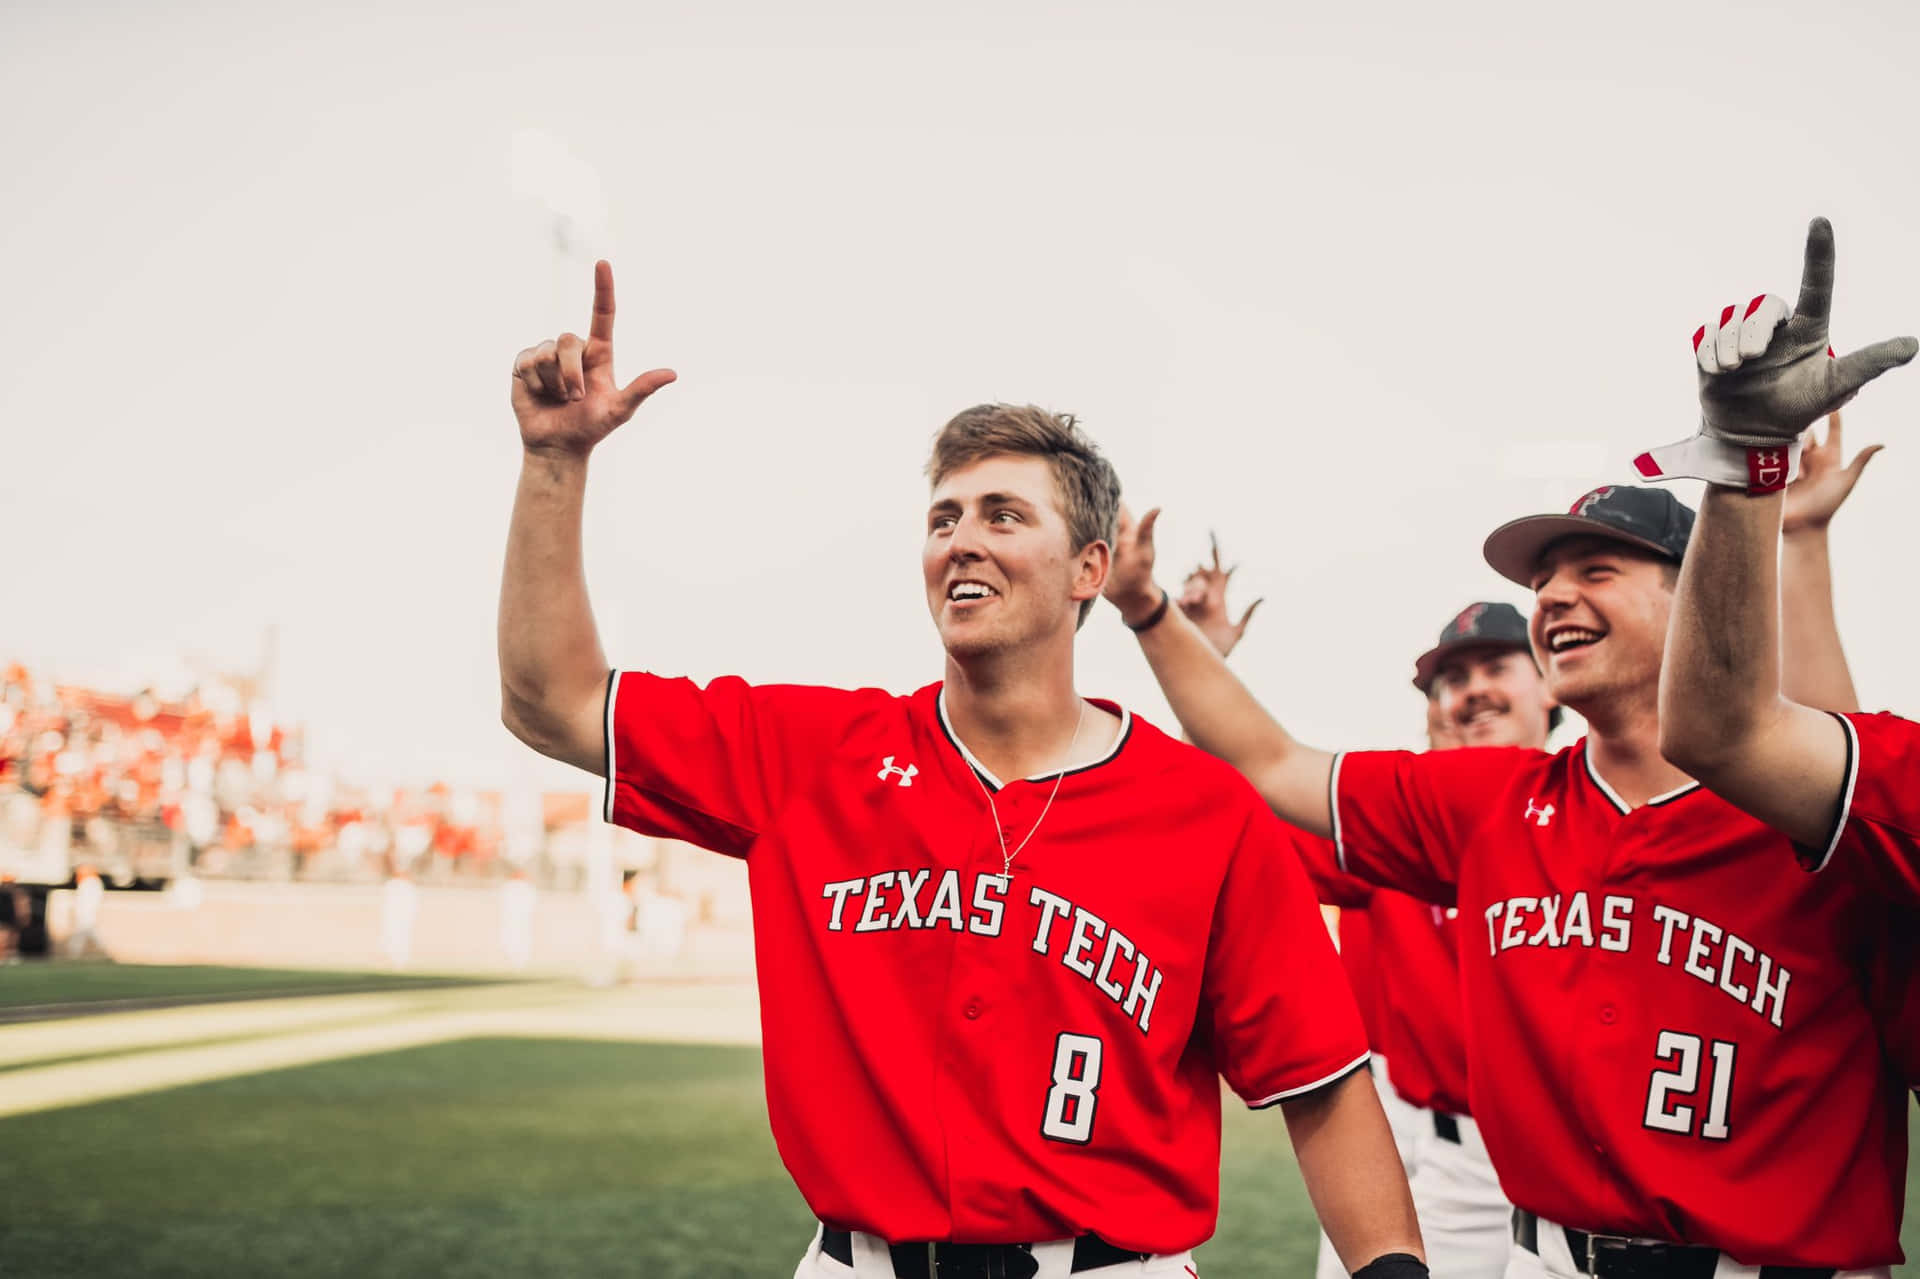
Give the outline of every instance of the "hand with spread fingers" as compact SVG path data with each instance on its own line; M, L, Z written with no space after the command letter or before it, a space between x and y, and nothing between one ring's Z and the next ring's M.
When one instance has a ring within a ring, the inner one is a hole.
M1835 359L1829 345L1829 317L1835 274L1835 251L1832 227L1825 218L1815 218L1809 227L1798 307L1791 310L1777 295L1758 295L1743 307L1729 306L1721 310L1717 322L1701 327L1694 336L1704 434L1732 444L1755 448L1790 443L1822 416L1838 409L1874 378L1913 359L1920 346L1912 337L1888 339Z
M1850 495L1871 458L1884 447L1876 444L1865 447L1849 462L1845 460L1841 414L1838 409L1827 416L1828 428L1824 441L1810 428L1803 440L1800 477L1785 490L1782 532L1788 535L1825 528Z
M1237 567L1223 567L1217 537L1210 532L1211 564L1203 562L1188 575L1177 601L1180 608L1197 626L1223 657L1228 655L1243 637L1251 617L1262 601L1258 598L1246 608L1238 622L1233 621L1227 608L1226 597L1228 582Z
M613 274L609 262L596 263L593 309L587 339L568 333L519 352L513 364L512 401L524 447L530 451L552 451L583 455L631 417L645 398L676 379L673 370L652 369L622 386L614 378L612 342L615 312Z

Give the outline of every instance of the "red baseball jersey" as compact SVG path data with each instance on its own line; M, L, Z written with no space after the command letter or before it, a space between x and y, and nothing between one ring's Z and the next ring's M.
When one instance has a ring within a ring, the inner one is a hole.
M1920 724L1885 712L1836 716L1848 733L1849 756L1841 809L1832 839L1812 865L1821 870L1836 853L1865 863L1895 897L1909 905L1920 905Z
M1332 774L1336 845L1347 869L1459 909L1461 970L1473 1110L1508 1198L1540 1216L1589 1231L1714 1246L1745 1264L1853 1268L1896 1262L1906 1155L1905 1095L1884 1051L1867 973L1888 940L1892 914L1858 879L1779 875L1787 840L1693 784L1629 811L1592 768L1584 741L1555 755L1494 747L1429 754L1359 753L1339 757Z
M691 681L615 672L607 695L608 819L746 859L750 879L770 1124L785 1163L813 1212L830 1225L903 1241L1023 1242L1095 1233L1124 1248L1172 1254L1204 1242L1216 1222L1222 1076L1254 1108L1325 1087L1366 1062L1366 1042L1324 923L1282 825L1232 769L1104 702L1124 723L1109 756L1063 775L998 783L947 730L939 684L913 694ZM1001 842L1019 854L1005 878Z
M1380 1034L1382 1015L1382 997L1373 950L1371 927L1365 910L1343 907L1338 910L1337 933L1339 957L1357 1006L1368 1044L1375 1053L1382 1052Z
M1368 994L1375 1002L1367 1032L1373 1049L1387 1059L1391 1086L1411 1105L1458 1115L1471 1114L1459 979L1455 911L1391 889L1375 887L1341 870L1332 841L1295 831L1295 844L1322 903L1339 906L1343 962L1350 919L1367 940L1369 968L1358 975L1347 967L1364 1019L1368 1018ZM1372 983L1363 995L1360 980Z

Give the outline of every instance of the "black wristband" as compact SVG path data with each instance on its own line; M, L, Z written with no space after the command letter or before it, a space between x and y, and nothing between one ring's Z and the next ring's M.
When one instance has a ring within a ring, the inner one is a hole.
M1353 1279L1429 1279L1430 1272L1426 1264L1410 1254L1392 1253L1378 1257L1353 1275Z
M1170 605L1170 593L1163 587L1162 598L1158 606L1150 616L1139 624L1127 623L1122 619L1124 624L1131 630L1137 634L1146 632L1158 624L1165 617Z

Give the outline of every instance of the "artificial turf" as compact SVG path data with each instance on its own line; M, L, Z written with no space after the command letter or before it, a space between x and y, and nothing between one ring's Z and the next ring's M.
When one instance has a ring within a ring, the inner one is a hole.
M737 1048L523 1039L474 1039L265 1073L0 1121L0 1274L37 1276L500 1275L790 1276L813 1222L778 1162L765 1121L757 1051ZM1316 1235L1279 1114L1227 1106L1221 1232L1199 1252L1200 1272L1215 1276L1310 1276ZM1909 1249L1920 1243L1910 1219L1920 1207L1909 1183Z

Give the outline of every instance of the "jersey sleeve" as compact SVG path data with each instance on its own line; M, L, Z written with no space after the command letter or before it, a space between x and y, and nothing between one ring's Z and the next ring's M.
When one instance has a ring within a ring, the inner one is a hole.
M788 686L755 686L733 677L716 678L703 688L689 679L615 670L610 676L606 706L607 788L603 815L610 822L647 834L683 840L721 853L743 857L784 803L796 780L827 747L845 736L856 695L842 690Z
M1348 873L1340 866L1333 841L1302 831L1288 828L1292 843L1320 904L1339 907L1344 911L1362 910L1367 906L1374 890L1372 885Z
M1838 715L1847 733L1848 761L1833 838L1812 862L1810 869L1820 870L1837 856L1855 863L1848 873L1866 873L1877 886L1909 905L1920 904L1920 724L1888 713Z
M1262 807L1251 812L1223 880L1214 913L1203 981L1203 1013L1218 1067L1228 1083L1251 1108L1266 1107L1333 1083L1366 1063L1369 1049L1359 1014L1312 889L1281 823Z
M1510 748L1485 747L1419 754L1402 751L1350 752L1335 757L1330 786L1335 852L1341 869L1384 886L1442 905L1454 906L1460 854L1474 828L1523 762L1537 758L1536 753Z

